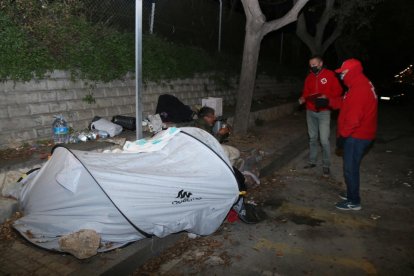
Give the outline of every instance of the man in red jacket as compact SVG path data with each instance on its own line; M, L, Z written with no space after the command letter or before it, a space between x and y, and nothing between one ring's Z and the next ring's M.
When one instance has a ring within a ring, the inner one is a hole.
M321 56L312 56L309 61L310 72L305 81L304 87L302 95L299 99L300 104L306 103L307 115L307 124L308 130L310 151L308 164L305 169L316 167L317 157L319 149L318 140L318 136L319 136L322 149L322 158L323 176L328 177L330 173L329 169L330 165L330 145L329 141L330 131L330 122L331 112L330 107L326 104L318 104L319 97L338 98L342 93L342 88L334 72L323 67L323 61Z
M334 71L340 74L340 77L349 89L342 98L329 98L330 106L334 108L340 108L338 120L338 146L343 148L343 165L345 182L347 187L347 192L339 194L343 201L337 203L336 208L343 210L361 210L359 190L360 184L360 163L367 148L371 144L375 137L377 129L377 108L378 102L375 90L372 84L363 73L363 68L359 60L353 59L349 59L344 61L341 67Z

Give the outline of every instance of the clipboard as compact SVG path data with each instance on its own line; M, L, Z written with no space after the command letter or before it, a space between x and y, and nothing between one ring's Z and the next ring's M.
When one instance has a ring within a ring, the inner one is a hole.
M308 101L315 101L315 99L320 97L323 95L320 93L316 93L312 94L306 97L305 100Z

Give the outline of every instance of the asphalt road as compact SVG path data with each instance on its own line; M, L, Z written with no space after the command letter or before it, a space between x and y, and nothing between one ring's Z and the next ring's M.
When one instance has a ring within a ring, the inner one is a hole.
M323 178L320 166L310 170L302 169L306 163L308 151L303 151L294 159L281 168L277 167L271 174L261 179L262 183L251 191L249 197L265 211L267 218L258 224L248 225L239 221L231 224L226 222L214 235L192 239L187 237L159 256L151 260L136 270L135 275L155 274L160 275L414 275L414 199L414 115L408 106L394 106L380 105L379 126L377 141L363 160L361 167L361 187L362 211L342 211L335 209L334 205L339 199L338 194L344 187L342 173L342 161L340 157L333 156L330 178Z

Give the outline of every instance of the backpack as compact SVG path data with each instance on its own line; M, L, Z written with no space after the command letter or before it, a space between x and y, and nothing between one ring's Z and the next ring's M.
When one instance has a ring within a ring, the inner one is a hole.
M182 103L179 99L172 95L164 94L159 96L157 105L156 110L156 114L159 114L163 122L171 122L176 123L192 121L194 113L190 107Z

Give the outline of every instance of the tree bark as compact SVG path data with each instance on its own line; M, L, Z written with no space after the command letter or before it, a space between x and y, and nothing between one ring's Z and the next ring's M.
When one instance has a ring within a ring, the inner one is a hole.
M303 13L299 16L297 24L296 33L299 38L306 44L310 51L312 55L323 55L326 51L340 35L342 31L343 27L343 22L338 22L337 25L331 35L325 39L325 31L328 24L330 20L334 14L334 6L335 0L325 0L325 8L318 23L316 25L316 31L315 36L311 36L308 31L307 28L305 17Z
M259 5L258 0L241 0L246 16L246 31L241 71L237 96L236 112L234 119L234 132L238 134L245 134L247 131L252 98L255 86L258 59L260 51L260 46L262 38L269 32L279 29L288 24L297 20L298 13L309 0L297 0L291 10L281 18L267 22L265 17L262 12Z

